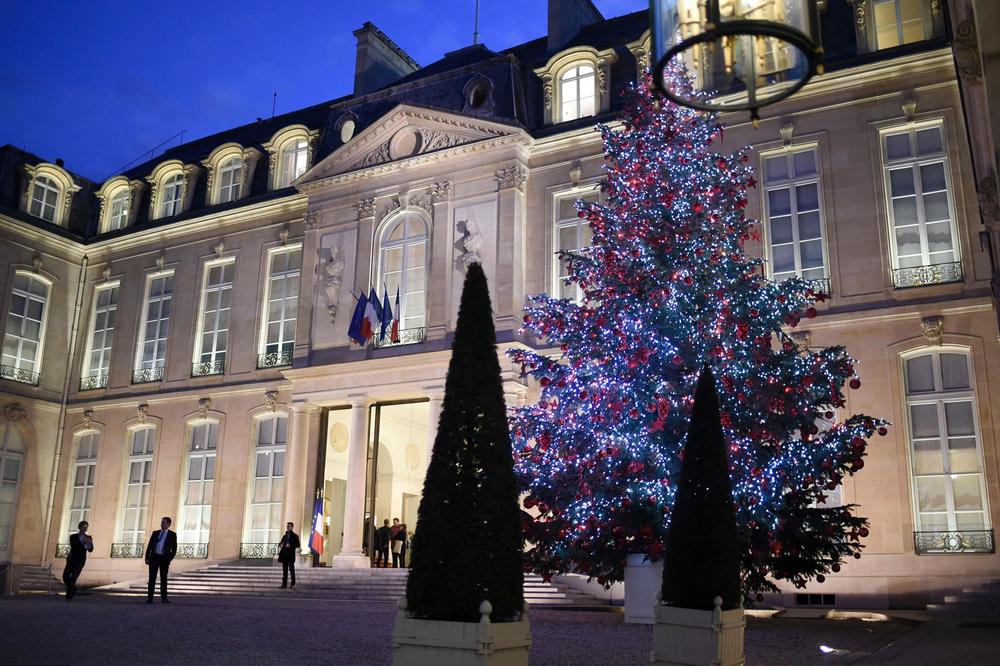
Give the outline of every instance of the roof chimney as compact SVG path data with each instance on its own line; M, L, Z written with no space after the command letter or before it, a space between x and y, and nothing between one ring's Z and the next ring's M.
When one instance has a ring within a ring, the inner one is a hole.
M63 158L57 158L55 161L56 166L60 167L64 167L64 162Z
M584 26L605 20L603 16L590 0L548 0L548 38L547 43L549 52L557 50L569 42L579 31Z
M365 22L362 27L354 32L357 42L355 78L354 83L354 95L362 95L384 87L419 69L419 65L394 42L370 22Z

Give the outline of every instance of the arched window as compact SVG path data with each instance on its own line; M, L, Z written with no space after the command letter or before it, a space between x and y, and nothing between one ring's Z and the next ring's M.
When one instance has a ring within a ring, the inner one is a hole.
M3 342L1 376L6 379L31 384L37 384L41 363L47 313L47 302L49 294L49 284L35 275L27 272L17 272L15 274Z
M160 212L160 218L167 217L179 214L182 210L182 205L184 182L184 175L179 173L166 180L163 184L162 188Z
M56 218L57 204L61 190L54 180L45 176L38 176L33 179L30 206L29 210L30 214L55 224Z
M189 544L209 544L218 433L218 423L214 421L203 421L190 426L189 450L182 497L181 517L179 542Z
M240 196L243 175L244 163L243 158L237 156L229 159L222 164L219 175L219 186L218 203L224 203L237 200Z
M379 272L377 285L384 286L389 295L391 305L395 308L395 295L398 289L401 311L392 313L400 322L400 330L410 330L424 327L426 304L425 296L428 241L427 225L418 214L406 213L384 227L380 237Z
M977 420L978 405L970 365L971 357L966 351L946 348L909 357L904 360L905 387L915 513L915 530L918 534L918 553L921 543L933 544L937 539L919 539L921 533L931 533L981 531L989 529L989 515L986 498L980 437ZM955 549L930 545L922 551Z
M567 121L594 115L595 111L595 74L593 66L582 64L567 69L560 77L559 83L560 87L561 121Z
M111 198L110 208L108 213L106 231L113 231L123 228L127 225L129 216L129 194L128 190L123 188Z
M15 515L21 469L26 448L20 431L13 423L3 422L0 426L0 561L10 561L11 545L15 520Z
M304 139L296 139L287 143L281 151L280 170L277 187L287 187L294 180L303 174L308 167L308 142Z
M77 524L82 521L89 521L89 517L96 474L96 468L99 439L99 434L94 431L88 431L76 436L76 452L70 477L72 484L66 522L64 529L67 540L70 535L77 532Z
M124 507L120 532L120 542L141 545L144 541L148 523L148 513L150 488L152 476L152 466L156 435L156 426L149 425L134 429L130 432Z
M281 514L284 491L284 470L287 436L287 416L283 414L270 414L257 420L255 453L249 502L249 542L259 544L277 544L282 532Z

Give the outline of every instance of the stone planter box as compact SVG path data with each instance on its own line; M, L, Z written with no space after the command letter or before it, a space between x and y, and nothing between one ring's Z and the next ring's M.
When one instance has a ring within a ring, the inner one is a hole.
M526 612L522 614L520 620L512 622L494 623L488 618L493 609L487 601L479 607L481 618L479 622L457 622L417 619L406 616L406 601L403 597L399 603L400 610L396 617L393 638L393 666L463 666L467 665L486 666L527 666L531 641L530 630Z
M653 649L651 655L651 663L659 665L714 666L742 666L744 662L744 646L745 614L743 608L721 611L721 598L716 597L714 611L696 610L666 606L656 603L654 608Z
M627 554L624 582L624 599L625 611L624 622L630 624L654 624L653 608L657 603L657 596L660 591L663 573L663 561L650 562L644 554Z

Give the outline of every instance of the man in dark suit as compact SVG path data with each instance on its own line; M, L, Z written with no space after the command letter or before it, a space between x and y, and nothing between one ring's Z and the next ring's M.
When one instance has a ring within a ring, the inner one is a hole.
M147 604L152 604L157 575L159 571L160 583L160 594L162 603L169 603L167 580L169 565L176 553L177 545L176 533L169 529L172 522L170 517L163 517L161 521L161 529L152 533L151 538L145 552L145 562L149 567L148 591Z
M389 520L385 519L382 527L378 528L375 535L376 555L376 567L384 567L389 566L389 552L391 537L391 528L389 525Z
M294 525L291 521L286 524L286 530L279 544L278 561L282 563L283 571L281 588L286 588L288 583L289 573L291 577L291 589L295 589L295 559L298 551L301 546L299 536L293 532Z
M88 521L81 521L78 525L78 533L71 535L69 539L70 549L63 575L63 581L66 586L65 598L68 603L76 593L76 582L86 562L88 552L93 551L93 540L87 533L89 526Z

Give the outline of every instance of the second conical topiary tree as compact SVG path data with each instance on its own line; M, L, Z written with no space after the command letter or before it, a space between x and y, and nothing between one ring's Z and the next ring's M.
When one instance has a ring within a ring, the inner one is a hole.
M722 597L722 609L727 610L740 607L742 599L740 580L740 544L730 478L728 447L723 434L718 396L712 371L707 366L702 372L697 385L689 430L683 450L683 460L667 538L661 594L663 603L682 608L713 611L715 597Z
M473 623L482 620L481 603L487 600L492 606L491 619L495 622L518 620L524 607L521 518L516 481L487 281L479 263L469 266L463 290L437 434L424 485L413 542L413 560L407 583L406 610L411 618Z

